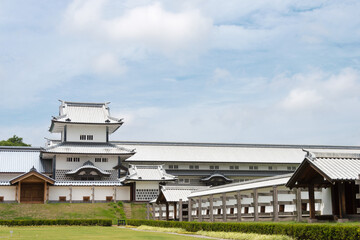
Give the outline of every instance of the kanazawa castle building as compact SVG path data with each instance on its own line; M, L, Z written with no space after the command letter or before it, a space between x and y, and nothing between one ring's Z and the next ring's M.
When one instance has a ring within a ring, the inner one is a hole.
M110 115L108 103L82 103L62 101L59 110L59 116L52 118L49 132L54 133L61 133L61 140L49 140L46 147L0 147L0 202L73 202L132 201L149 201L159 196L160 186L215 186L231 183L242 182L259 178L291 173L295 171L304 158L304 149L317 152L330 150L351 151L360 152L360 147L334 146L235 144L180 143L162 142L143 142L109 141L109 136L122 126L123 120Z

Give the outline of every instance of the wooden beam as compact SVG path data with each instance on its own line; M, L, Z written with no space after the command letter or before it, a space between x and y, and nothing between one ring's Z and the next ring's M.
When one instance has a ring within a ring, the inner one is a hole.
M173 219L176 220L177 218L177 204L175 201L173 204Z
M345 194L345 187L344 183L338 183L338 188L339 204L339 218L342 219L345 217L346 213L346 209Z
M17 183L16 188L15 195L15 199L19 204L18 193L18 189L19 187Z
M237 221L240 222L241 222L242 218L241 213L242 206L241 205L241 194L239 190L237 193Z
M203 198L199 197L198 202L198 221L200 221L201 223L202 219L202 199Z
M210 211L210 222L214 222L213 207L213 195L210 195L209 199L210 203L210 207L209 205Z
M159 208L159 220L162 220L163 215L162 208L162 204L158 204Z
M190 198L188 198L188 221L191 222L192 220L192 199Z
M253 192L253 198L254 214L254 221L258 221L259 220L258 215L258 189L254 189Z
M69 192L70 199L70 203L72 203L72 186L70 186L69 188L70 194Z
M47 184L45 180L44 185L44 205L47 201Z
M116 202L116 186L114 186L113 189L113 202Z
M95 190L93 185L92 187L92 203L96 202L95 201Z
M169 221L169 204L167 201L165 205L166 205L166 221Z
M302 207L301 194L301 190L302 189L298 188L296 190L296 204L297 218L296 218L298 222L301 222L302 220Z
M146 219L149 220L150 220L150 210L149 203L147 203L146 206Z
M308 187L309 197L309 205L310 215L310 219L315 219L315 202L314 191L314 187L313 185L309 185Z
M183 220L183 212L182 199L179 199L179 221L182 222Z
M277 186L274 186L273 189L273 221L277 221L279 220L278 209L278 190Z
M21 181L19 181L19 182L18 186L19 184L18 193L18 203L21 203Z
M226 198L226 193L223 193L222 196L222 202L223 218L223 222L226 222L227 220L227 213Z
M152 208L153 216L153 220L157 219L156 218L155 214L156 214L155 210L156 204L154 203L152 203Z

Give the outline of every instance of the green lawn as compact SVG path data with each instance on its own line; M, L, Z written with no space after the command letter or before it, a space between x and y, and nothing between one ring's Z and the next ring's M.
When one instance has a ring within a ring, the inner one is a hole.
M89 240L93 239L95 240L104 239L109 240L113 239L138 240L163 240L174 240L199 239L187 236L180 236L171 234L163 233L144 232L121 228L115 227L95 227L73 226L50 226L28 227L8 227L0 226L0 239L49 239L53 240L62 239L85 239ZM10 238L10 231L13 231L12 236Z
M72 203L74 204L66 203L33 204L19 204L16 203L12 204L0 204L0 219L8 220L15 219L95 219L93 218L100 219L123 219L126 214L129 218L144 219L146 216L146 206L143 204L138 204L126 203L122 204L108 203ZM124 212L125 210L129 212Z

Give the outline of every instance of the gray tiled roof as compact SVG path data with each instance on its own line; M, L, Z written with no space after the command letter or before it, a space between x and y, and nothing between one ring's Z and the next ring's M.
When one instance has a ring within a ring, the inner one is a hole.
M56 181L54 184L54 186L122 186L122 183L119 181Z
M44 153L58 153L81 154L92 154L115 155L121 155L123 154L128 155L126 154L131 155L135 153L134 150L131 150L121 147L115 145L110 143L85 143L67 142L63 142L49 147L43 150Z
M21 147L0 147L0 172L9 173L13 172L18 173L26 172L34 166L39 172L46 172L48 164L49 165L47 161L52 161L50 160L40 160L40 148L36 148L28 147L27 148Z
M178 202L181 198L184 202L188 201L187 195L188 196L193 192L202 189L210 188L209 187L201 186L163 186L161 189L161 194L163 194L167 202Z
M59 116L54 118L54 120L60 122L83 123L100 123L104 124L109 123L122 123L122 120L111 116L109 110L108 103L90 103L72 102L62 101L59 110Z
M128 173L125 179L125 181L133 180L134 181L171 181L176 180L176 177L172 175L166 173L166 172L162 165L130 165L128 169Z
M352 153L344 152L341 153L337 152L308 152L305 161L307 160L310 164L314 165L317 169L324 173L329 179L337 181L340 180L354 180L359 179L360 169L360 154L356 153Z

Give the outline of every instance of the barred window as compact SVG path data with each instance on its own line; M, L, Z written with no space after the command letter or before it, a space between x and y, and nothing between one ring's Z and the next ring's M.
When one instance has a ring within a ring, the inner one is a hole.
M75 162L80 162L80 158L78 157L74 157L73 160Z
M72 162L73 161L72 157L67 157L67 162Z
M86 135L80 135L80 140L86 140Z
M87 140L93 140L93 135L87 135Z
M102 158L102 162L108 162L108 158Z
M95 162L101 162L101 158L95 158Z

